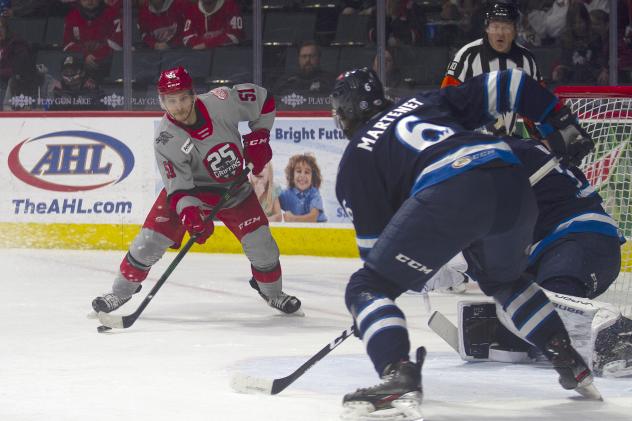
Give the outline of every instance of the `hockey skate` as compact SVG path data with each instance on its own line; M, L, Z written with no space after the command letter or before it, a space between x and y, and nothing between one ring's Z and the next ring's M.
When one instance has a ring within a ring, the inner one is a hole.
M133 296L125 297L120 297L110 292L105 294L101 296L96 297L92 302L92 306L95 313L101 312L108 313L116 310L129 301ZM138 293L143 286L139 284L134 294Z
M261 292L256 280L252 277L249 282L251 287L256 290L264 301L271 307L285 314L291 314L299 316L304 316L304 314L300 308L301 306L301 301L297 297L286 294L282 292L275 297L269 298Z
M382 383L372 387L359 389L355 392L345 395L343 399L343 412L340 418L347 421L410 421L422 419L421 405L423 397L423 392L421 378L421 371L426 354L426 349L420 346L417 350L417 362L404 361L391 364L386 367L382 376Z
M546 355L559 375L559 383L565 389L570 390L574 390L586 399L595 400L603 400L601 394L593 383L593 375L582 358L572 346L567 335L563 334L558 334L549 340L544 351Z

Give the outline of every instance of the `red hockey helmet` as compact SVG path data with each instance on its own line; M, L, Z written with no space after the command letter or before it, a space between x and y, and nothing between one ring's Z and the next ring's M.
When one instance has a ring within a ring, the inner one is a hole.
M193 82L191 77L185 68L178 66L178 67L166 70L161 73L158 82L157 87L159 95L165 95L184 90L193 90Z

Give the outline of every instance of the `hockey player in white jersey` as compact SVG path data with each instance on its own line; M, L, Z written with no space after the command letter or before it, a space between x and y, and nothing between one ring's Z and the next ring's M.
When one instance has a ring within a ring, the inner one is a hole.
M168 248L179 248L185 231L198 236L196 241L202 245L214 232L213 220L204 220L230 185L242 172L246 162L253 163L253 174L259 174L272 157L269 135L275 116L274 98L262 87L249 83L228 87L220 87L200 95L195 95L191 77L184 68L178 67L161 72L158 84L161 105L166 112L155 131L154 142L155 155L164 186L148 215L140 232L135 238L122 262L111 291L94 299L92 305L95 312L111 312L127 302L139 288L152 266L161 258ZM300 300L283 292L278 247L270 232L267 218L248 182L241 184L216 217L225 224L241 243L245 254L251 263L252 277L250 284L270 306L284 313L297 313L301 305ZM251 133L241 136L237 128L240 121L248 121Z

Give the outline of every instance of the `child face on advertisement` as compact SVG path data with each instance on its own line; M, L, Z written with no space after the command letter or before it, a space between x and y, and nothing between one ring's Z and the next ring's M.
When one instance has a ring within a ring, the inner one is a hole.
M296 188L301 191L304 191L308 189L312 186L312 169L307 162L302 161L297 163L294 169L294 183Z

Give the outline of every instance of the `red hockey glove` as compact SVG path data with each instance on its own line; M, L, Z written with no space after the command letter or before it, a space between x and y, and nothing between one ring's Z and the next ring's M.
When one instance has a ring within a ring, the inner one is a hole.
M253 164L253 174L258 175L262 171L264 167L272 158L272 151L269 144L270 131L266 129L260 129L243 136L244 149L246 160Z
M199 244L204 244L209 237L214 233L214 225L212 220L204 221L202 212L197 206L189 206L180 211L180 217L182 225L186 228L190 236L197 235L196 242Z

